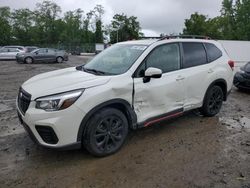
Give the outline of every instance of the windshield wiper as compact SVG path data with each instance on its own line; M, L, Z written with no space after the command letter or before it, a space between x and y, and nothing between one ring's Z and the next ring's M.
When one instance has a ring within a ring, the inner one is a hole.
M104 75L108 73L94 69L90 69L82 67L82 70L86 72L93 73L99 75Z
M83 66L77 66L76 69L77 70L86 72L95 74L96 75L114 75L116 74L109 73L102 71L94 69L86 68Z

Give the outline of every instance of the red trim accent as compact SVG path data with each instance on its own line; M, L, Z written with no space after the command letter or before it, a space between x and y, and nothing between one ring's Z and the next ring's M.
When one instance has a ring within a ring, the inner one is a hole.
M147 122L144 124L144 127L146 127L157 122L167 119L178 116L179 115L183 114L183 112L178 112L174 114L173 114L160 118Z

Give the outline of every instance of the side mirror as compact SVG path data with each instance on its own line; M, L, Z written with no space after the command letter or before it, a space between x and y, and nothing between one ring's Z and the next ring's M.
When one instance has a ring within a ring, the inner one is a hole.
M162 70L157 68L149 67L145 72L145 77L144 75L143 82L145 83L149 82L151 79L152 78L161 78L162 76Z

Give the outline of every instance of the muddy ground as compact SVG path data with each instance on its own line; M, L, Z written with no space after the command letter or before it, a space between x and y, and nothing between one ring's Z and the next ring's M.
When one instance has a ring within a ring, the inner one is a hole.
M117 154L104 158L96 158L88 154L85 150L67 151L56 151L40 148L32 142L18 121L15 106L15 99L20 85L27 79L39 73L85 63L89 58L71 56L68 63L58 64L34 64L30 65L18 64L13 61L0 61L0 183L0 187L119 187L164 187L234 187L250 188L250 93L240 92L234 88L227 102L223 104L223 108L218 116L210 118L201 117L197 112L191 112L179 118L130 133L125 145Z

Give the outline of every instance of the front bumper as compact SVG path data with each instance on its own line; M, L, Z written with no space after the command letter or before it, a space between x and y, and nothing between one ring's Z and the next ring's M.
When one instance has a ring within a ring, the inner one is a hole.
M244 73L241 73L237 72L234 77L234 79L233 84L238 88L246 89L250 89L250 75L248 78L248 75Z
M24 115L17 106L17 111L19 119L21 123L30 136L33 141L39 145L48 148L58 149L63 150L76 149L81 148L81 142L77 141L77 136L82 119L84 116L83 112L77 107L73 105L67 109L55 112L48 112L41 110L35 108L35 102L31 101L28 109ZM49 134L51 135L45 135L41 132L41 128L46 131L49 130L53 130ZM48 138L48 136L54 135L58 139L51 142L51 138Z

